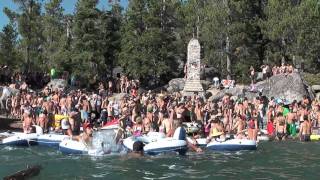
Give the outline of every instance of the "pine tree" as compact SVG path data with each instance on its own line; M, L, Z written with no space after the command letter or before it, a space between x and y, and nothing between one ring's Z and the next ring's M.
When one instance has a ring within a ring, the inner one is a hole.
M13 23L12 22L3 27L2 32L0 32L0 64L8 65L11 68L18 68L16 67L20 62L21 64L20 60L21 60L17 50L17 40L18 34L15 27Z
M72 65L74 69L74 74L86 79L92 79L97 76L103 76L106 68L102 51L103 47L101 37L101 32L99 24L99 19L100 11L96 7L99 0L78 0L76 7L76 11L73 20L73 25L72 56Z
M14 18L18 26L18 30L20 37L21 35L20 42L20 46L22 49L22 53L25 58L24 66L20 66L25 69L23 70L29 73L32 69L35 70L39 70L39 66L43 65L42 43L43 41L42 32L43 28L42 24L41 7L41 3L37 0L13 0L19 7L20 13L12 11L8 9L5 10L7 15L9 15Z
M120 64L129 75L144 80L145 85L151 82L152 80L154 85L160 83L160 79L173 77L169 74L177 70L177 59L175 56L177 53L176 47L177 38L175 32L174 13L175 3L168 1L159 1L155 0L145 1L134 0L130 1L123 25L122 32L123 34L121 43Z
M111 77L112 75L113 69L118 63L118 55L120 51L121 35L120 31L122 18L122 8L118 3L114 3L116 4L113 4L111 10L102 12L100 16L101 21L101 25L103 44L103 51L104 61L107 67L106 71L109 70L108 73Z
M64 23L64 17L63 13L64 9L61 6L62 0L49 0L45 5L45 13L43 19L44 28L43 35L45 40L44 42L43 49L45 58L47 63L45 64L47 69L54 67L58 70L63 70L60 62L64 60L61 59L61 47L64 47L63 44L66 33Z

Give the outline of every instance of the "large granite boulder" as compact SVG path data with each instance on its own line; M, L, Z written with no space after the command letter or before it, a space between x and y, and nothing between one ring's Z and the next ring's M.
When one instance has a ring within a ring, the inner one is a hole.
M309 86L305 83L303 79L299 73L294 73L287 75L276 75L269 78L269 80L266 80L256 83L253 88L246 86L237 86L231 89L225 89L221 91L209 99L215 100L220 99L224 96L223 95L227 93L233 96L244 96L248 98L248 99L252 99L256 97L261 93L269 98L273 97L276 98L286 99L290 103L295 100L301 101L305 95L310 98L314 98L314 95Z
M211 97L210 96L209 100L214 101L221 99L225 94L228 94L232 96L243 96L245 91L246 86L240 85L239 87L239 85L229 89L224 89L217 93Z
M263 93L269 97L272 97L285 99L291 102L294 100L301 101L305 95L309 97L312 96L308 91L308 87L304 82L302 78L299 73L293 73L286 76L287 75L280 75L272 76L270 79L270 88L268 93ZM268 89L269 84L268 81L264 81L264 89Z
M57 89L66 89L68 85L67 81L63 79L54 79L50 81L47 85L48 87L54 90Z

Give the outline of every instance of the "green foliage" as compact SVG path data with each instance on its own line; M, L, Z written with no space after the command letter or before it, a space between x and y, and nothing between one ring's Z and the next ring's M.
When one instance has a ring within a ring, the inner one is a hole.
M0 64L4 65L2 64L8 65L11 67L18 68L17 65L21 63L21 59L20 58L19 53L17 50L17 38L18 34L15 27L14 28L14 24L10 23L9 22L2 30L2 32L0 32Z
M320 79L320 73L316 74L307 73L303 73L303 76L305 80L308 84L309 85L319 85Z
M76 7L76 11L73 20L73 31L74 39L72 42L72 65L74 69L75 74L82 77L86 79L91 79L96 75L100 76L103 75L104 70L106 67L103 56L102 49L101 30L99 24L99 19L100 11L96 8L98 1L96 0L78 0Z
M45 5L45 12L43 18L43 28L44 26L43 35L44 39L43 46L44 58L45 64L45 68L49 70L51 68L49 67L54 67L58 70L63 70L64 65L66 57L60 56L63 54L65 46L60 46L64 43L66 34L64 26L64 18L65 18L63 14L64 9L61 6L62 0L50 0L52 1L48 1Z
M43 59L43 55L41 51L41 47L43 40L42 31L43 31L41 11L41 4L39 0L13 0L18 5L20 12L7 12L15 17L16 21L18 25L18 32L21 37L20 44L21 52L25 60L24 65L24 71L29 72L32 70L40 70L40 66L44 64Z
M119 62L120 64L128 75L146 81L150 79L156 84L160 83L161 80L170 78L173 71L177 69L177 59L179 59L176 55L178 54L177 45L177 37L175 33L175 29L178 23L174 21L175 16L175 12L174 10L177 3L170 1L165 1L151 0L149 1L133 0L129 4L123 24L122 29L121 51L119 55Z

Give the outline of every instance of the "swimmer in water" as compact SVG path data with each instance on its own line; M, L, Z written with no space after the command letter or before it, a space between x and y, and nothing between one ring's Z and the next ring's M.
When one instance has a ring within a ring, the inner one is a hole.
M144 146L143 142L139 141L137 141L133 143L133 148L132 152L129 153L129 157L136 158L138 158L144 156L144 152L143 148Z

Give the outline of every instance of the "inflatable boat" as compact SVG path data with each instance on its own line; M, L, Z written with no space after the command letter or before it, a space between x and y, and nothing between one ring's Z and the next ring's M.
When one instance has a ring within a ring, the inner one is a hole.
M25 146L36 145L37 135L36 133L27 134L23 133L12 133L12 135L10 134L9 136L5 137L1 140L0 145L15 146Z
M178 135L177 135L172 138L166 138L164 134L162 133L155 132L151 132L146 135L136 137L134 136L129 137L125 139L124 139L123 143L124 147L130 151L132 151L134 142L139 141L143 142L145 144L144 149L144 153L151 155L155 155L163 153L174 152L176 152L180 154L180 155L184 155L186 153L187 149L187 142L181 138L179 139Z
M207 149L211 150L222 151L230 151L249 150L256 150L257 146L257 145L256 141L252 140L244 139L230 139L226 140L214 139L209 143L207 145Z
M226 140L214 139L209 143L207 143L207 139L205 138L193 139L189 137L187 139L189 143L200 146L201 147L205 147L206 149L220 151L230 151L249 150L256 150L257 146L257 145L256 141L245 139L228 139Z
M195 145L199 146L200 147L206 147L207 145L207 139L206 138L202 138L196 139L189 137L187 137L187 141L192 144Z
M39 146L57 147L59 147L59 144L64 140L70 139L70 137L66 135L56 134L42 134L37 136L37 140L36 141Z
M122 151L122 145L116 142L117 133L113 131L98 131L93 133L92 143L90 145L86 145L85 143L73 140L67 139L62 141L59 145L59 149L62 153L67 154L80 154L97 156L98 155L103 155L113 153L118 153Z
M59 149L62 153L67 154L88 154L88 147L83 143L78 141L70 140L63 140L59 145Z

